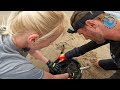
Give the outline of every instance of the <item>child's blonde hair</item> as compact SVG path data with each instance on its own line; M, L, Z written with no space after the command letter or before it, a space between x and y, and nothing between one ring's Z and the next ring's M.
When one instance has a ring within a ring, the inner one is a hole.
M68 27L69 23L68 21L69 21L64 12L60 11L12 11L7 21L7 25L6 30L7 28L6 32L3 33L6 34L10 34L15 36L16 35L23 35L21 34L26 33L32 31L38 33L43 37L41 38L45 38L50 36L54 33L59 32L57 33L65 31Z

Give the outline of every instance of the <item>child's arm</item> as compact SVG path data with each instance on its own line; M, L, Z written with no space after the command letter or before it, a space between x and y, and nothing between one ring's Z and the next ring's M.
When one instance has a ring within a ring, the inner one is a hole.
M45 63L47 63L49 60L38 50L33 50L35 51L31 51L28 53L37 59Z
M57 64L53 62L52 62L48 59L38 50L36 50L28 52L37 59L45 63L46 63L46 64L50 70L55 71L59 73L61 72L61 66L60 68L59 64Z

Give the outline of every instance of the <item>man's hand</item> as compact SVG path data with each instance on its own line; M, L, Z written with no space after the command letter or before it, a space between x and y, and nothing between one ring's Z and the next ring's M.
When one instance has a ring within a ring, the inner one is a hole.
M50 60L46 63L48 67L51 72L55 72L52 74L60 74L62 70L60 65L56 63L52 62Z

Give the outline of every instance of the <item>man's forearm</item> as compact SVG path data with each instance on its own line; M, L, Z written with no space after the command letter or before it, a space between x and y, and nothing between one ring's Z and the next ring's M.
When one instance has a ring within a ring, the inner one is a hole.
M47 63L49 60L38 50L34 50L36 51L30 51L30 54L37 59L45 63Z
M81 55L85 54L85 53L97 48L108 43L108 41L104 42L106 43L100 44L95 43L97 42L91 41L86 44L79 47L73 49L67 52L65 55L67 59L80 56Z

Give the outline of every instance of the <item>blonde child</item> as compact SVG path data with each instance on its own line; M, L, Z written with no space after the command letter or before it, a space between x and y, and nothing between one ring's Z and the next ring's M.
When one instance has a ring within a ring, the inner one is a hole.
M65 15L62 11L12 11L8 19L6 27L1 27L0 34L1 32L0 39L0 78L3 79L65 79L69 77L68 73L55 75L50 74L50 73L37 68L26 59L26 57L28 53L30 54L39 60L40 60L47 64L49 68L55 70L59 70L59 68L57 64L56 65L54 68L53 65L54 63L50 61L50 60L43 56L39 49L49 46L50 43L54 41L66 30L68 25L68 21Z

